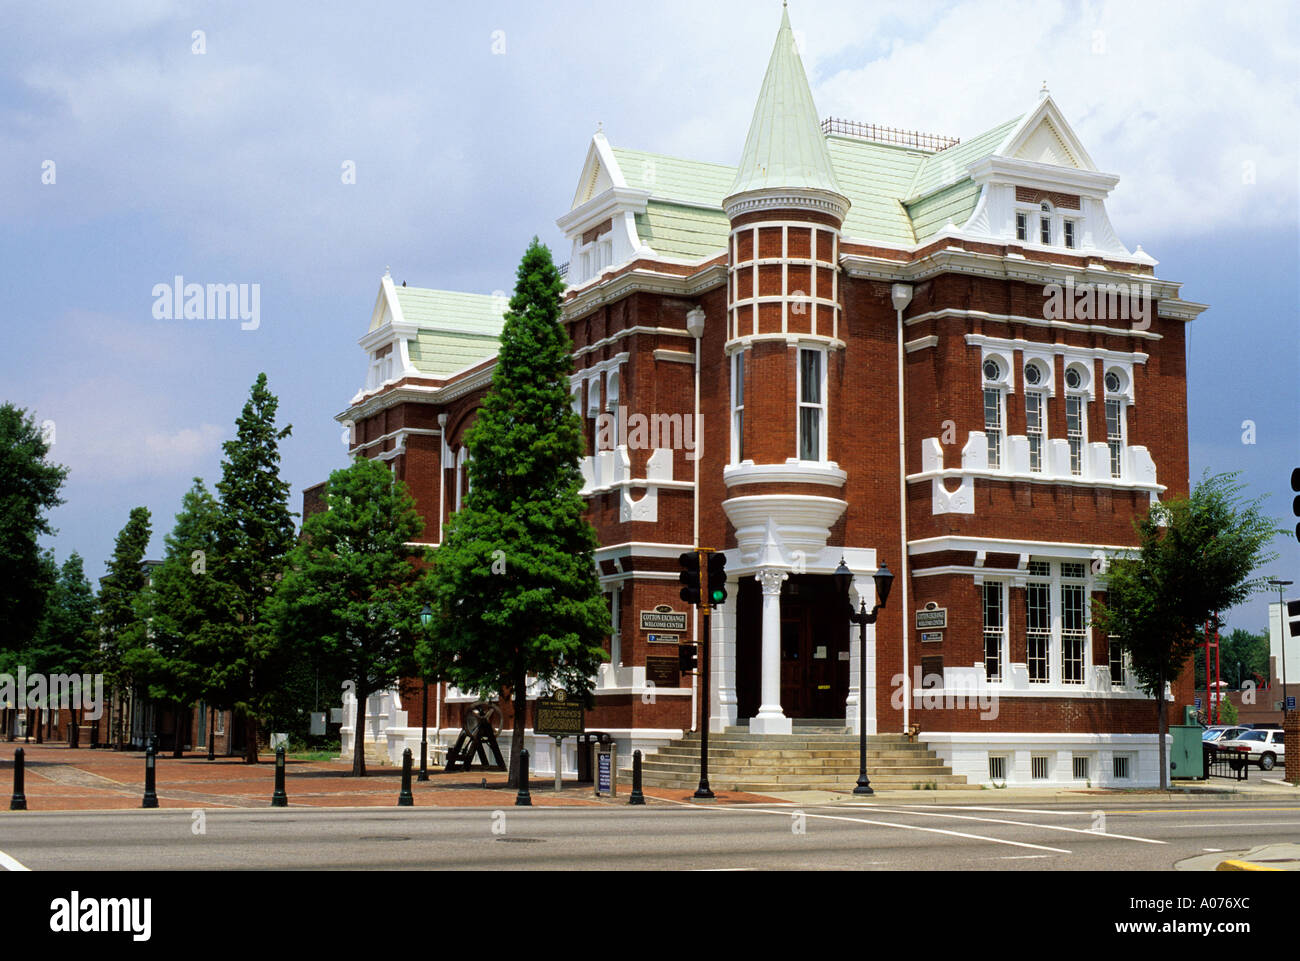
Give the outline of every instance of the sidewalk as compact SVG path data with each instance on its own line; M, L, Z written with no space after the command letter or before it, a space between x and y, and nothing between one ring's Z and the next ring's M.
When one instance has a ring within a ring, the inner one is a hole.
M0 816L7 814L13 787L13 750L20 747L25 751L25 793L28 811L93 811L141 809L144 788L145 754L141 751L70 749L65 745L0 741ZM175 759L167 752L156 756L155 781L160 808L268 808L274 791L274 755L262 753L259 764L246 764L241 758L221 757L208 761L205 753L190 753ZM351 777L351 762L286 759L286 792L290 807L396 807L401 784L400 768L368 765L366 778ZM430 766L428 782L418 782L418 767L412 774L412 793L415 807L513 807L517 790L506 787L507 773L487 771L445 773ZM562 792L555 792L553 777L529 779L533 806L577 806L626 805L632 782L620 773L617 798L594 798L592 785L565 781ZM690 791L646 788L647 803L685 799ZM718 792L719 803L756 803L771 799L734 792Z
M25 750L25 793L28 811L88 811L141 809L146 759L141 751L70 749L64 745L0 741L0 815L9 812L5 798L12 794L14 748ZM799 791L767 796L716 790L715 804L845 804L913 805L918 804L989 805L1038 801L1086 803L1127 798L1171 803L1202 802L1260 802L1300 799L1300 789L1281 781L1279 776L1241 781L1176 782L1172 791L1027 788L950 791L878 791L870 797L853 796L851 780L842 791ZM263 754L258 765L227 757L206 761L206 753L190 753L179 759L166 753L156 756L156 788L160 808L268 808L274 789L274 755ZM368 766L365 779L350 777L350 762L306 761L289 758L286 763L286 793L291 807L395 807L400 789L400 769ZM517 790L506 787L506 773L482 771L448 773L430 767L428 782L411 782L415 807L513 807ZM631 777L620 771L617 797L594 798L591 785L567 781L557 794L552 778L529 778L533 806L577 806L626 805L631 791ZM645 788L648 804L694 803L690 789Z

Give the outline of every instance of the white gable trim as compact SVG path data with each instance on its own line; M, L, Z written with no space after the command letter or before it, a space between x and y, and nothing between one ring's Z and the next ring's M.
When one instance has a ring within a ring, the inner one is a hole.
M1025 116L1020 123L1007 137L995 152L998 157L1013 158L1032 141L1046 122L1067 153L1072 156L1082 170L1097 172L1098 168L1049 94L1042 98L1037 108Z

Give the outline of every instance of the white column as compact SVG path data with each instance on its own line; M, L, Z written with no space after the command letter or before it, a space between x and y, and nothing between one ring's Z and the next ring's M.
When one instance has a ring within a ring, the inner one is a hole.
M791 720L784 715L780 702L780 593L782 584L789 575L784 571L772 568L758 570L754 577L762 585L761 702L758 714L748 722L751 732L761 734L789 734L792 730Z
M710 727L710 732L721 733L726 727L736 725L738 720L738 704L736 690L736 613L739 600L739 580L732 576L727 582L728 602L713 611L710 661L715 680Z

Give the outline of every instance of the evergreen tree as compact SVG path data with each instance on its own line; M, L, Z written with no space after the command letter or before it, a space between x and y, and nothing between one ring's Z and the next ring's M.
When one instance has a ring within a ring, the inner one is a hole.
M216 560L208 566L220 598L220 618L215 624L204 687L222 694L214 699L242 712L245 725L245 760L255 764L258 759L258 722L277 686L276 634L266 624L265 610L295 538L293 516L288 507L289 485L279 477L279 442L291 435L291 427L275 428L278 399L268 390L266 374L261 373L251 389L250 396L236 424L236 438L223 444L222 480L216 485L220 501L216 532Z
M287 649L296 648L304 661L315 653L323 675L354 680L358 710L353 749L353 775L365 776L364 714L367 697L413 670L413 648L422 598L419 589L420 576L406 544L418 538L424 526L411 495L382 462L359 457L347 468L332 472L322 495L326 509L306 519L301 540L289 556L289 568L276 593L275 620Z
M43 562L38 538L55 534L45 513L62 502L59 492L67 476L67 468L48 463L49 446L34 419L23 410L6 403L0 406L0 648L21 649L31 643L41 622L53 583L49 564Z
M568 379L572 372L571 341L562 323L561 296L564 285L547 249L534 238L518 268L516 289L507 313L492 385L466 439L470 487L462 506L446 526L431 575L438 610L434 630L417 645L417 656L426 675L436 673L442 663L458 687L485 695L508 691L514 702L510 784L517 786L518 762L526 725L526 687L529 676L589 700L593 676L604 655L603 643L610 630L609 613L600 590L593 558L598 539L585 517L578 463L584 444L581 421L572 408Z
M87 674L94 664L97 653L94 630L96 599L91 585L84 572L83 558L74 551L60 568L41 629L36 650L28 662L28 669L48 674ZM70 704L69 747L78 747L78 704ZM50 703L51 711L58 710L61 705Z
M151 535L149 510L143 506L131 509L127 523L117 536L113 557L108 563L106 576L102 579L95 625L99 644L97 661L107 687L113 691L113 702L119 705L133 686L128 653L147 642L147 627L138 605L148 579L143 563ZM123 711L115 709L114 740L115 748L121 751L125 735Z
M214 559L218 505L199 478L195 478L175 519L175 525L165 540L166 549L163 561L152 573L151 586L142 598L141 615L149 625L151 642L127 653L128 668L153 700L169 704L176 718L176 739L173 749L175 756L182 754L184 719L189 717L189 708L200 699L208 700L214 693L208 688L220 635L214 628L220 609L220 588L208 574L209 559Z
M1188 497L1152 505L1147 516L1135 522L1140 552L1137 557L1117 556L1109 562L1105 600L1094 603L1094 619L1105 634L1116 636L1131 659L1133 672L1143 689L1156 700L1161 788L1167 787L1168 768L1165 738L1167 727L1166 686L1177 678L1202 640L1204 625L1222 626L1218 616L1265 587L1265 578L1252 576L1257 569L1277 557L1263 551L1279 528L1259 512L1260 500L1242 503L1235 474L1205 476Z

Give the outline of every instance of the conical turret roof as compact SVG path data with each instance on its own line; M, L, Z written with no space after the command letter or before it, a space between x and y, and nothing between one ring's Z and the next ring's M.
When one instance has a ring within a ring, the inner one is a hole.
M835 176L812 96L797 48L787 11L783 8L782 20L753 116L744 150L730 194L775 188L793 188L823 190L844 196Z

